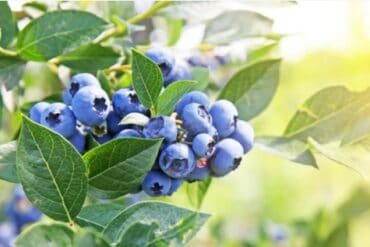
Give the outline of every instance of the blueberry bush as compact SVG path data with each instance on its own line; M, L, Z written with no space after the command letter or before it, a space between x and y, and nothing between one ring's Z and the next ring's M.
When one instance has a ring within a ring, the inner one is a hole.
M225 10L210 17L196 13L196 3L140 1L122 3L124 15L116 15L112 9L108 17L93 11L79 10L78 6L65 7L65 2L58 2L53 7L40 2L26 2L20 11L12 11L5 0L0 5L0 45L1 121L10 141L0 146L0 179L17 184L12 197L5 209L6 220L0 227L0 246L162 246L182 246L192 239L211 216L199 210L209 187L221 177L234 175L248 158L247 153L254 149L273 154L296 163L318 168L317 153L366 175L368 156L359 147L365 147L368 142L368 106L369 90L355 93L340 85L324 88L306 100L289 122L283 134L278 136L256 135L250 121L263 112L269 105L279 86L279 72L281 60L275 49L283 35L272 32L273 19L249 10ZM195 51L185 53L175 46L188 23L206 23L201 42ZM240 60L231 59L228 52L216 52L232 42L259 37L256 48L250 49L247 56ZM311 233L307 246L328 246L336 241L335 233L346 230L346 219L324 238ZM30 73L41 81L51 81L45 89L47 97L33 97L35 101L23 101L29 93ZM181 188L185 188L191 209L164 201L177 192ZM154 29L152 19L156 16L164 17L167 33L166 44L161 43L160 29ZM314 222L320 222L320 212ZM43 67L39 72L34 65ZM277 236L284 239L284 232Z

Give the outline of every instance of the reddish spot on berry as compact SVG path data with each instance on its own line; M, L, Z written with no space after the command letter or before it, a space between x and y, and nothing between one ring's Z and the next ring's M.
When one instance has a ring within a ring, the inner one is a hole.
M207 166L207 162L208 162L207 158L203 157L204 158L200 158L197 162L197 167L199 168L203 168Z

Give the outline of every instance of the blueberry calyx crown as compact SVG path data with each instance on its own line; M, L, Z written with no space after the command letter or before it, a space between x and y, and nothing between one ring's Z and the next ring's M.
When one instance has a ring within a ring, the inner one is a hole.
M59 112L50 112L46 118L45 117L46 122L48 122L49 123L51 127L53 127L59 124L60 123L61 123L60 117L61 113Z
M102 97L103 98L96 98L95 97L93 106L95 110L99 112L103 112L107 110L108 106L106 102L106 99Z

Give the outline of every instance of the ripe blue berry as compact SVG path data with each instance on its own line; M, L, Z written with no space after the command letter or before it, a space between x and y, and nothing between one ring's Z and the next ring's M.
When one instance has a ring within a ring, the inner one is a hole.
M195 157L191 149L187 145L180 143L176 143L168 146L161 152L159 159L159 164L163 172L169 176L173 178L183 178L187 176L196 166L196 162Z
M14 224L15 223L9 222L11 221L7 221L0 224L0 246L3 247L10 247L14 246L14 241L17 237L17 230Z
M177 129L175 120L169 117L165 116L160 116L152 118L151 118L149 122L144 126L143 133L145 137L150 138L159 138L164 137L166 142L167 143L171 143L175 141L177 136Z
M182 184L183 183L183 179L171 179L171 186L169 191L167 195L171 195L177 191Z
M70 105L75 94L82 88L87 86L91 86L100 87L100 84L96 77L91 74L87 73L81 73L74 75L71 79L70 84L65 90L63 95L63 99L65 104Z
M192 91L181 98L181 99L177 104L175 110L178 114L180 117L182 114L183 108L187 105L191 103L197 103L206 107L206 109L208 109L209 103L209 99L207 95L200 91Z
M171 178L170 178L161 172L159 171L150 171L145 178L142 184L143 189L148 195L153 196L163 196L168 194L170 190L171 186Z
M79 153L83 153L85 149L85 145L86 141L85 135L77 128L76 127L75 133L69 138L68 139L70 142L76 149Z
M168 82L171 76L172 75L170 75L176 63L175 58L172 53L171 54L168 50L161 48L152 48L147 51L146 51L145 55L158 65L161 70L163 76L164 82Z
M245 153L249 152L252 149L253 145L254 135L254 131L251 125L247 122L241 120L237 120L236 127L235 131L229 137L237 141L243 146L244 152Z
M176 81L183 80L190 80L192 76L191 75L190 71L187 66L178 62L177 62L170 73L169 73L167 77L164 78L164 87L166 87L172 83Z
M219 100L214 103L210 109L210 114L212 115L213 123L213 124L217 130L220 137L224 138L232 134L235 129L237 117L238 117L238 113L236 108L233 103L227 100Z
M107 126L109 133L114 134L115 134L124 129L124 126L120 125L119 124L121 120L121 118L115 111L111 110L106 120L107 122Z
M34 121L38 123L40 123L41 117L42 112L50 106L50 103L46 102L39 102L32 106L32 107L29 112L29 117Z
M208 166L207 166L200 168L196 166L194 170L188 175L187 174L186 180L190 182L198 181L202 181L207 178L210 174L210 172Z
M190 103L184 107L182 114L181 119L183 122L183 126L188 132L188 138L192 139L195 135L202 133L207 133L209 130L212 124L212 118L204 106L197 103Z
M211 126L208 131L208 134L213 137L213 139L217 142L219 140L219 136L217 130L214 126Z
M94 139L100 144L103 144L111 140L112 139L111 135L107 133L107 134L104 135L99 137L95 136L94 135Z
M134 129L125 129L121 131L114 137L117 138L125 138L123 137L127 138L132 137L142 138L143 136L140 132Z
M142 113L143 114L147 114L147 110L140 102L135 91L128 88L124 88L115 92L112 97L112 102L114 110L120 118L124 117L128 114L134 112Z
M196 135L192 142L192 148L195 154L199 157L205 157L210 158L208 157L212 156L215 151L216 142L213 138L213 137L208 134L204 133L203 133Z
M6 205L5 209L5 213L8 219L13 222L16 228L17 232L20 232L23 226L27 224L33 223L39 220L42 216L41 212L36 208L32 206L32 205L27 199L25 195L21 186L16 186L13 196L10 202Z
M62 103L53 103L42 112L40 120L40 123L48 128L57 132L67 138L71 137L74 133L76 126L76 120L74 115L71 109L66 105Z
M243 148L240 143L230 138L226 138L217 143L216 150L214 154L210 160L210 168L214 176L223 176L227 174L238 167L242 159L243 155Z
M83 124L89 126L94 126L102 124L106 119L109 113L110 109L110 101L105 91L100 88L89 86L81 89L77 92L73 98L72 103L72 108L75 115L78 120Z

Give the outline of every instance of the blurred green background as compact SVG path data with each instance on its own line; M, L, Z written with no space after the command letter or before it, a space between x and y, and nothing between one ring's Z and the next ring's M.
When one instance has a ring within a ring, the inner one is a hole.
M353 196L346 212L353 210L348 216L349 237L345 241L346 231L338 231L336 244L329 246L370 246L370 211L369 182L355 172L316 154L319 169L290 162L255 149L247 155L239 169L230 175L213 181L201 210L212 215L210 221L188 246L306 246L307 239L312 239L311 246L315 246L315 236L326 238L343 216L343 203ZM352 90L362 90L370 86L370 1L311 1L307 0L292 4L263 4L251 2L250 6L274 19L274 30L285 35L274 52L283 58L279 88L268 108L260 115L251 121L258 135L281 135L289 120L303 101L322 88L332 85L344 85ZM24 81L26 90L21 98L13 97L12 100L26 102L41 99L64 87L56 75L45 65L32 63L28 65ZM113 11L124 18L132 13L117 2L105 2L82 1L71 4L83 9L94 11L104 16L111 16ZM19 114L4 111L0 139L4 142L13 138L19 123ZM185 187L174 196L164 199L178 205L191 207L186 197ZM9 198L11 185L0 181L0 207ZM164 22L160 18L153 20L154 30L161 30ZM4 101L8 109L12 109L12 102L5 97ZM223 6L211 2L216 9Z

